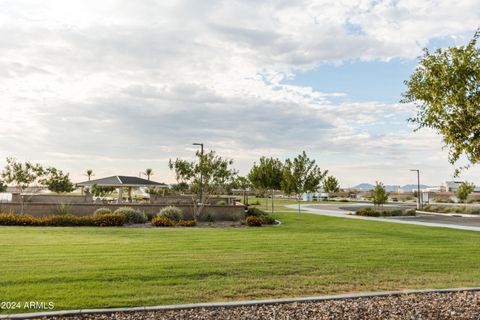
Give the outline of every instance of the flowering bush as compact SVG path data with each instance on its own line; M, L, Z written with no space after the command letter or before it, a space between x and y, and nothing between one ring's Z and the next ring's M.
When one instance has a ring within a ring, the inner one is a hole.
M164 216L157 216L152 219L151 224L155 226L166 227L173 226L174 224L172 220Z
M248 216L246 219L246 224L249 226L261 226L263 222L263 219L261 217L253 216Z

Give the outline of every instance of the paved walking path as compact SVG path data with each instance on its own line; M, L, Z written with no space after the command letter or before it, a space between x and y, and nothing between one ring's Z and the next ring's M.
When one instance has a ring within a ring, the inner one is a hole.
M345 207L345 204L333 205L320 205L301 205L301 210L309 213L326 216L341 218L355 219L387 222L404 224L417 225L431 227L439 227L456 229L461 230L476 231L480 231L480 226L465 225L469 222L462 221L463 224L457 224L449 221L447 222L431 222L421 221L426 219L425 218L419 217L365 217L355 215L353 211L339 209L338 206ZM298 209L298 205L287 205L286 207L293 209Z

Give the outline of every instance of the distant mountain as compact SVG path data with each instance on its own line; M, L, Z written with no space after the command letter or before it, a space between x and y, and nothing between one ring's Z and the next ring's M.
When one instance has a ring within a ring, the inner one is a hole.
M399 188L405 192L411 192L415 190L417 190L417 185L413 184L410 184L402 186L394 185L385 185L385 188L387 192L397 191ZM362 183L358 185L351 188L364 191L372 190L374 187L374 185L367 183ZM431 187L426 185L421 184L420 187L422 189Z
M362 190L366 191L371 190L374 188L374 185L367 183L362 183L356 186L352 187L352 189Z

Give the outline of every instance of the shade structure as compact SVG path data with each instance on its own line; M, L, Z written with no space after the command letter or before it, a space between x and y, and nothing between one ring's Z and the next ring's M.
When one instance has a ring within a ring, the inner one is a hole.
M75 184L79 187L84 187L96 185L98 186L117 187L154 187L165 188L169 187L166 184L153 181L133 176L111 176L108 177L87 181L82 182Z

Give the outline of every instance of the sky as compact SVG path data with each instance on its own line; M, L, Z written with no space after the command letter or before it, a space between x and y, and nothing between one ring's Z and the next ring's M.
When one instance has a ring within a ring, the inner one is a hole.
M246 174L254 162L262 156L284 158L293 157L305 150L320 166L339 178L342 188L365 182L383 181L387 184L401 185L416 182L416 175L408 170L416 167L422 171L422 184L437 185L452 178L453 168L448 162L441 138L434 132L425 129L418 131L406 120L416 112L413 105L398 103L405 88L404 83L415 68L423 49L467 44L480 24L480 8L477 0L443 1L390 0L289 1L217 0L202 1L50 0L0 0L0 167L8 156L54 166L69 172L75 182L85 180L84 171L92 168L97 178L112 175L138 175L148 167L154 170L153 180L172 183L175 177L166 166L170 158L192 159L196 149L192 142L203 142L207 150L215 149L222 157L233 158L240 174ZM480 184L478 167L462 173L461 178Z

